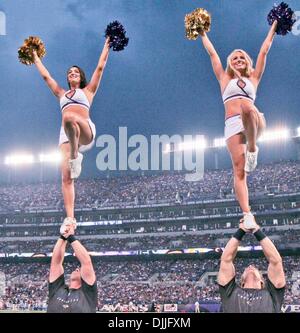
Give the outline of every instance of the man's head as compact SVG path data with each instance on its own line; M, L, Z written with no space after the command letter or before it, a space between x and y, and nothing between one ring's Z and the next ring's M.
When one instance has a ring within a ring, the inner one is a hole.
M264 279L261 273L255 266L255 265L250 264L247 268L246 267L241 277L241 287L244 288L249 288L260 289L264 288L265 284L265 283Z
M80 267L77 267L70 275L69 283L69 287L75 289L76 289L80 288L82 283L81 280L81 276Z

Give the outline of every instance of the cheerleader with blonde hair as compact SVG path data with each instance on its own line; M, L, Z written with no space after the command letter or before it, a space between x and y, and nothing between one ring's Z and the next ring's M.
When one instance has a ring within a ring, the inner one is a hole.
M257 108L254 103L257 89L265 69L267 56L272 44L275 34L286 36L291 31L293 26L296 21L295 12L285 3L283 2L278 5L274 5L267 17L268 22L271 27L260 49L255 66L249 55L243 49L236 49L228 56L226 69L224 70L218 54L206 33L210 30L211 22L211 15L204 8L198 8L191 13L185 16L186 37L191 40L195 40L200 37L205 48L209 54L215 75L220 85L225 111L225 140L232 159L234 178L234 185L236 196L244 215L243 219L244 225L247 229L253 229L255 225L254 217L250 210L248 189L246 180L247 174L256 168L259 149L256 144L257 140L266 126L264 115Z
M246 180L247 174L255 169L259 150L256 144L258 138L266 126L264 115L257 108L254 103L257 89L265 69L267 55L271 47L276 32L277 22L275 19L260 49L255 67L251 58L244 50L238 49L234 50L227 58L227 68L224 70L218 54L205 32L201 34L203 45L209 54L214 72L220 85L225 111L225 136L227 147L230 153L232 161L234 174L234 185L236 196L244 215L244 223L247 228L251 229L254 224L254 218L250 210L248 189Z

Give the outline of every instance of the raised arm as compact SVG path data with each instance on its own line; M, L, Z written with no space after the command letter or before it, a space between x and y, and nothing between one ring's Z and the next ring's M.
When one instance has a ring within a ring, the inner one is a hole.
M257 239L260 240L260 244L263 250L264 254L266 258L269 263L268 270L268 278L273 284L276 288L280 288L284 287L286 283L285 278L284 270L283 268L282 259L280 255L272 241L261 231L259 226L257 225L256 229L254 230L254 234Z
M274 21L269 31L267 36L262 45L258 56L255 68L253 75L256 79L259 82L264 72L266 64L267 55L272 45L273 40L276 32L277 25L277 21Z
M213 45L209 39L205 31L201 37L203 45L210 57L212 65L216 78L220 81L225 73L220 59Z
M33 51L34 62L40 74L47 84L50 89L53 93L53 94L59 98L64 94L64 91L51 76L49 72L43 64L41 60L38 56L36 52L37 51Z
M106 39L106 40L101 54L96 68L92 76L91 80L86 87L91 93L96 94L97 91L103 74L104 69L106 65L109 53L110 48L109 47L109 38Z
M55 247L54 247L51 261L49 278L49 282L52 283L53 282L64 273L63 264L65 251L66 249L67 242L60 238L56 243Z
M90 256L88 252L82 244L77 240L76 240L71 243L71 245L75 254L81 265L81 276L82 278L87 284L92 285L95 283L96 279L95 273L93 267L92 261Z
M237 238L233 236L229 241L226 246L222 254L221 258L220 269L218 275L218 283L223 286L224 286L229 282L230 282L235 275L235 268L233 264L234 259L235 259L240 242Z

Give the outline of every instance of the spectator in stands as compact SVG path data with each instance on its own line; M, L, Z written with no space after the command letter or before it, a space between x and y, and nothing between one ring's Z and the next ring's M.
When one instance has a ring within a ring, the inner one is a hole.
M198 301L196 301L194 305L195 305L195 311L194 309L195 313L200 313L200 305Z
M243 220L241 220L240 227L227 244L222 255L220 268L218 276L218 281L222 304L223 312L246 313L264 313L281 312L281 308L284 298L284 294L286 282L281 257L272 241L262 232L257 224L255 228L250 231L260 243L265 256L269 263L268 268L267 279L265 282L260 271L253 265L249 265L244 271L241 278L241 286L238 286L235 279L236 275L235 268L233 264L240 242L247 231L243 224Z
M96 312L97 302L97 288L96 277L90 256L85 248L74 236L74 224L70 223L69 225L65 225L64 229L54 248L51 261L49 281L49 299L47 312L62 313L91 313ZM67 243L69 243L73 249L76 256L80 263L80 266L71 273L69 286L65 285L63 262Z

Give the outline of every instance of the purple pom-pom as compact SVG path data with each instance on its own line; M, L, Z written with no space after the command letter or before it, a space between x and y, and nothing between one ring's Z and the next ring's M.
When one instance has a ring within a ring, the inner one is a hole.
M124 49L128 44L129 38L125 37L126 32L123 27L121 23L117 21L114 21L109 24L108 25L105 32L105 37L109 37L110 39L110 47L112 47L114 51L120 51Z
M278 6L274 5L273 8L268 15L267 19L269 24L270 24L271 26L276 19L278 23L277 26L276 33L280 35L285 35L289 32L291 31L293 25L296 21L295 15L293 10L289 7L287 3L281 2Z

